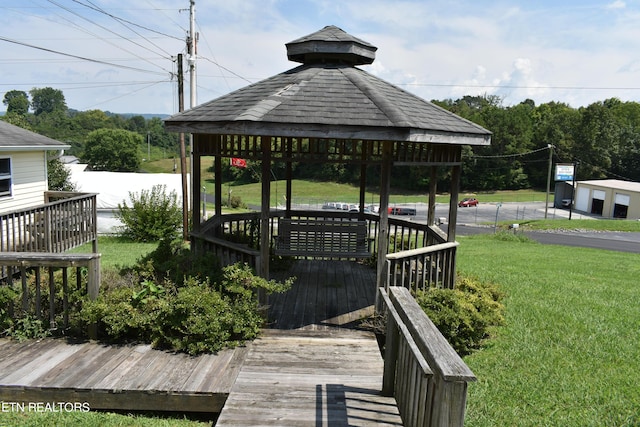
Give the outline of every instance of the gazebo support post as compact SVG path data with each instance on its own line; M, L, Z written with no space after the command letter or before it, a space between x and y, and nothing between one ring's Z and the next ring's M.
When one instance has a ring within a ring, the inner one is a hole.
M215 208L214 215L218 218L220 218L222 214L222 158L219 154L214 157L214 168L215 196ZM216 237L220 237L221 233L221 229L216 229L215 232Z
M427 221L429 226L433 226L435 223L436 194L437 190L437 166L431 166L430 169L429 190L428 209Z
M449 219L447 237L447 242L455 242L456 238L456 229L457 217L458 201L461 171L461 165L455 165L452 167L451 182L449 212Z
M271 164L271 137L261 136L262 166L262 186L260 226L260 250L261 254L260 265L260 271L257 272L260 277L269 278L270 232L269 224L270 220L270 206ZM265 302L265 295L261 294L259 297L260 302Z
M292 175L293 177L292 168L292 164L291 160L288 160L286 162L286 169L285 173L286 175L285 206L286 211L285 215L288 219L291 215L291 209L292 187ZM291 138L287 138L286 143L287 144L286 148L287 158L291 159L292 153L292 142Z
M359 206L359 220L364 220L364 209L366 201L366 174L367 168L365 160L366 154L364 147L364 141L363 144L363 150L362 154L363 158L363 162L360 168L360 183Z
M385 287L387 279L386 257L388 250L389 240L388 208L389 202L390 184L392 164L393 160L392 156L393 152L393 146L391 141L384 141L383 150L381 172L379 220L379 224L377 260L377 288ZM376 309L380 308L378 292L376 292Z
M200 228L202 219L199 207L201 203L201 190L200 186L201 178L201 155L192 151L191 158L193 162L191 166L192 181L191 179L192 187L191 191L192 197L192 202L190 207L192 210L192 228L197 232Z

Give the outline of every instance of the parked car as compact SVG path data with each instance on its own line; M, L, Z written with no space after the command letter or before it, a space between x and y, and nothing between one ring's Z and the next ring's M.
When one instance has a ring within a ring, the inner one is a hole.
M412 208L402 207L389 207L388 209L388 213L394 215L406 215L415 216L416 214L416 209Z
M465 198L459 202L458 205L460 207L466 207L477 206L479 202L478 201L476 198Z

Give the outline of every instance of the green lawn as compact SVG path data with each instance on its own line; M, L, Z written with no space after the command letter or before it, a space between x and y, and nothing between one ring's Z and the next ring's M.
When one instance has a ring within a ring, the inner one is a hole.
M292 198L294 203L300 203L321 204L325 202L334 202L357 203L359 199L359 190L357 186L332 182L322 182L299 180L292 180ZM545 201L546 193L532 190L522 190L518 191L502 191L482 193L461 192L460 197L476 196L482 203L492 202L523 202ZM223 198L228 196L229 190L233 196L239 196L245 204L260 205L261 195L261 184L257 183L238 185L226 182L223 186ZM428 203L428 194L424 192L411 192L391 190L390 203ZM286 184L285 180L271 181L271 205L273 206L277 200L280 205L284 204L284 199ZM367 204L378 204L379 198L377 190L366 192L365 200ZM439 194L436 199L436 203L449 203L449 194ZM214 194L214 187L212 181L205 184L208 194ZM553 194L549 200L553 201Z
M501 328L489 347L465 359L478 378L478 382L470 385L468 399L467 426L640 426L640 315L638 309L640 289L637 285L640 269L637 254L506 241L502 241L492 235L460 237L458 269L463 273L475 275L484 280L500 284L507 296L505 301L507 326Z
M137 260L157 248L158 243L142 243L134 242L128 239L111 236L99 236L98 241L98 252L102 254L101 261L101 268L118 268L133 266ZM85 244L71 251L80 253L92 251L91 244Z

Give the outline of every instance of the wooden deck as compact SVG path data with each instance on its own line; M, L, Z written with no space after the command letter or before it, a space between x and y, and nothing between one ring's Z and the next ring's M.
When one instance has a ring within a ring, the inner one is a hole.
M375 270L357 263L342 261L298 261L289 271L280 273L280 278L296 276L297 280L290 292L271 298L269 314L270 324L261 338L240 348L197 357L151 349L148 345L111 346L93 342L71 343L57 338L22 343L0 339L0 400L7 402L88 402L92 409L166 411L189 412L221 412L217 426L279 425L283 426L402 425L394 399L381 396L383 363L376 339L372 333L350 329L360 319L373 312L375 293Z
M216 427L241 426L375 426L403 426L394 397L381 397L383 363L375 337L367 332L342 330L311 331L307 330L289 331L268 330L261 339L254 341L217 423Z
M359 320L373 314L376 288L376 269L352 261L330 260L298 260L288 271L272 273L273 277L281 280L293 276L298 277L291 290L283 295L270 295L269 323L268 327L274 329L329 329L337 327L352 327Z
M216 355L204 355L196 357L151 349L149 345L108 346L93 342L70 343L62 339L46 339L21 343L3 338L0 342L0 402L87 402L92 409L142 410L216 413L220 411L238 374L239 369L248 349L244 347L220 352Z
M353 329L359 320L372 313L376 290L374 269L349 261L315 261L298 261L289 271L278 273L277 279L296 275L297 279L289 293L271 297L269 315L270 325L261 338L249 344L249 351L216 426L348 426L403 425L394 398L381 396L383 369L383 362L376 338L372 333Z

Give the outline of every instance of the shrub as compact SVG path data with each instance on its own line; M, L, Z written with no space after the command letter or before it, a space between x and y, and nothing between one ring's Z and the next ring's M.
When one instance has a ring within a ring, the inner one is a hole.
M263 325L262 309L255 294L261 290L268 293L285 291L290 288L293 278L282 283L255 276L247 265L233 265L224 268L219 282L213 282L188 275L179 286L167 279L161 285L146 278L136 285L115 287L101 294L96 301L86 301L81 311L81 318L85 324L97 323L102 338L108 341L132 340L152 343L156 347L168 348L193 354L218 351L226 347L232 347L243 341L255 338Z
M469 354L480 347L490 335L493 328L504 324L504 307L501 302L502 295L497 286L492 284L481 283L474 279L459 277L457 282L456 289L431 288L417 291L416 296L417 302L456 351L463 356Z
M163 239L172 240L178 236L181 230L182 220L182 209L178 202L177 192L172 191L167 194L165 185L154 185L151 190L142 190L139 194L131 192L129 194L133 206L128 206L124 199L122 204L118 204L118 209L114 215L125 225L120 228L121 234L135 241L144 242L159 241Z
M246 208L247 206L242 200L240 196L234 195L233 196L229 196L226 202L223 202L224 205L230 208L237 209L242 208Z

